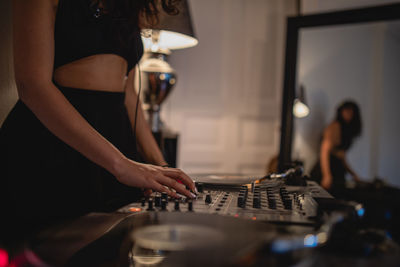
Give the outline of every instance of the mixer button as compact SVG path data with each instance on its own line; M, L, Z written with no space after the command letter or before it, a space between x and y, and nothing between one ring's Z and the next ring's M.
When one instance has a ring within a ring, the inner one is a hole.
M203 193L204 189L203 183L200 183L196 182L195 185L197 189L197 190L199 193Z
M150 211L154 210L153 207L153 199L151 198L149 198L148 202L148 206L147 210Z
M217 207L222 207L224 205L221 203L217 205L219 206Z
M162 199L161 202L161 209L162 211L166 211L167 201L168 200Z
M179 211L180 209L180 203L178 199L177 200L176 198L174 207L175 211Z
M205 203L210 204L212 201L211 195L209 194L207 194L205 199Z
M156 207L160 207L161 205L161 196L157 194L155 197L155 205Z
M193 211L193 204L192 200L189 200L188 203L188 209L189 211Z
M238 207L242 207L244 203L244 201L243 197L239 196L238 198L237 205Z

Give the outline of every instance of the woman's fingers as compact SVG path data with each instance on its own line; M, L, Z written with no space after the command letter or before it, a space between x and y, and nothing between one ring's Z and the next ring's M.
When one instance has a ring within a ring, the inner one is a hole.
M167 186L174 189L179 193L189 198L193 198L196 196L188 190L186 190L185 186L181 184L174 179L172 179L169 177L162 175L157 177L156 178L157 182Z
M163 174L167 176L171 177L175 179L179 179L180 180L186 185L194 192L196 191L195 185L192 179L182 171L178 169L171 168L167 168L163 170Z
M152 189L158 192L165 192L170 196L174 198L179 198L178 194L166 187L156 181L155 180L152 186Z

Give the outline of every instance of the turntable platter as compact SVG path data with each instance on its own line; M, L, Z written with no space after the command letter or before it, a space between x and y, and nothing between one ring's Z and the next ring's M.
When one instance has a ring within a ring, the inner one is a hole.
M242 184L248 184L260 179L264 176L259 174L258 175L252 174L190 174L190 178L191 177L197 182L211 184L235 185Z

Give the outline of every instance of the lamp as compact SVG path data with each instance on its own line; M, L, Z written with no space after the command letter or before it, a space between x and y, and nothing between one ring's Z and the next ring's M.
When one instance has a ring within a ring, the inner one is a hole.
M144 46L144 54L140 63L142 95L143 103L143 108L146 112L148 122L155 137L162 150L164 146L163 140L169 136L175 136L175 134L169 132L162 122L160 117L161 105L171 92L177 80L175 71L166 60L173 50L192 47L198 44L192 25L189 5L187 0L180 0L177 6L179 13L176 15L168 15L159 5L159 24L150 29L142 29L142 39ZM175 165L169 162L171 166Z
M293 106L293 114L298 118L302 118L308 116L310 111L309 108L306 103L305 96L305 89L303 85L300 85L298 92L297 98L295 98Z
M195 46L198 44L192 25L189 6L187 0L181 0L177 6L179 11L178 15L167 15L160 7L159 24L150 29L144 29L143 32L146 37L142 38L144 43L145 51L169 53L169 50L188 48Z

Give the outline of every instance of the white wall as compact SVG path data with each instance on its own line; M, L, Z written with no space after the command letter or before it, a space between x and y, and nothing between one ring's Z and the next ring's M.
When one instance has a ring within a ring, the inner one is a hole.
M298 83L305 86L307 99L311 112L308 117L295 120L295 135L293 155L305 161L307 172L311 169L316 160L323 128L334 118L337 105L346 99L354 99L360 106L363 121L363 132L361 137L355 142L348 155L349 160L356 171L363 177L372 177L370 169L372 148L371 147L372 131L376 126L370 118L375 114L374 96L373 92L381 90L375 81L380 79L379 55L382 56L383 29L384 25L380 24L367 24L365 25L343 26L327 27L302 30L300 34L298 66Z
M178 80L176 87L163 107L163 118L167 125L180 133L179 166L189 172L241 172L264 173L266 165L270 158L278 153L279 143L280 107L282 93L283 63L285 40L285 27L286 15L294 13L294 0L191 0L192 17L199 42L197 47L173 52L170 58L170 63L177 70Z
M400 186L400 182L399 165L400 161L399 157L400 145L399 135L400 131L400 121L399 117L400 111L399 105L400 95L400 23L397 23L394 27L390 27L385 37L384 55L383 88L382 96L383 104L381 111L381 117L379 129L380 133L379 139L378 164L379 175L391 183Z

